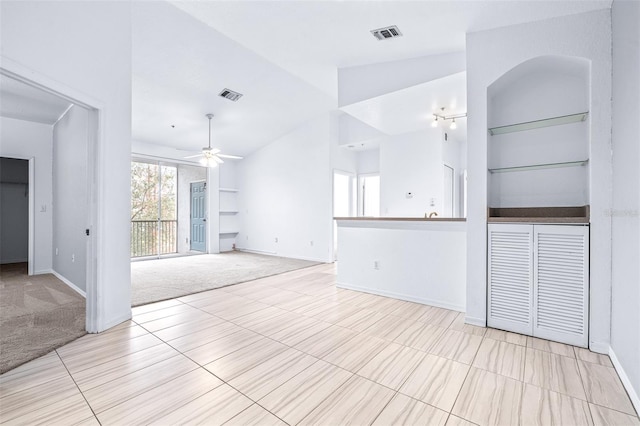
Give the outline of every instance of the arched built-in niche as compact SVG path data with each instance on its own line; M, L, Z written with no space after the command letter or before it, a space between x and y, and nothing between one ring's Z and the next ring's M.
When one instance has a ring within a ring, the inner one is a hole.
M529 60L515 67L496 80L488 89L488 166L489 170L488 187L488 207L552 207L581 206L589 204L589 148L590 62L580 58L553 56L545 56Z

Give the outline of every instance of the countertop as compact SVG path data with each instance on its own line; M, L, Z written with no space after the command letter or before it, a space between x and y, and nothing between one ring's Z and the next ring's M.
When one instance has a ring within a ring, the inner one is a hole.
M466 218L456 218L434 217L430 218L414 217L334 217L334 220L364 221L411 221L434 222L466 222Z

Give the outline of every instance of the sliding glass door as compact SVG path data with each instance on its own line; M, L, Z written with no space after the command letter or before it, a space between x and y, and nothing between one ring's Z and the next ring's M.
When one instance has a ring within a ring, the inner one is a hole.
M149 162L133 161L131 165L131 257L158 256L177 252L177 170L175 166Z

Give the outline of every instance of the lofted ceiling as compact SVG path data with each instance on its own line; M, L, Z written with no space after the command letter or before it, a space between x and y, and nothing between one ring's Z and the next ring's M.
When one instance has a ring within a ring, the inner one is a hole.
M64 114L71 105L70 102L43 90L26 84L4 75L0 74L0 116L52 125Z
M395 135L427 129L431 126L433 119L433 112L448 116L466 113L466 73L462 72L431 81L352 104L340 109L372 127L388 135ZM445 108L443 112L440 108Z
M610 0L596 1L299 1L180 1L170 2L133 2L133 137L136 141L196 152L207 143L207 112L213 112L213 145L227 154L248 155L317 115L337 108L337 72L339 68L393 61L464 50L466 33L610 7ZM373 99L355 105L349 112L367 124L385 133L425 125L414 120L452 102L443 98L453 92L457 98L456 110L466 110L464 78L453 76L413 87L406 98L391 94L383 99ZM404 37L378 42L368 31L388 25L398 25ZM245 95L236 103L216 96L225 87ZM402 117L385 105L386 101L401 107L405 113Z
M189 15L164 2L138 2L133 4L133 139L141 142L169 146L184 150L198 151L208 143L208 122L204 115L210 112L215 115L212 122L212 146L221 149L224 154L246 155L282 135L299 124L333 108L336 104L329 96L226 37ZM234 102L217 95L226 88L239 92L245 96Z
M547 1L535 0L523 1L503 0L481 1L329 1L197 1L179 0L172 3L213 28L332 96L336 96L337 84L337 68L391 61L464 50L466 33L610 7L610 0L600 1ZM404 35L400 38L381 41L376 40L369 30L396 24Z

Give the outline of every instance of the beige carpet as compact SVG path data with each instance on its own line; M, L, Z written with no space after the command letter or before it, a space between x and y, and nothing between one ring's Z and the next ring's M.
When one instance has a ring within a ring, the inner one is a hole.
M0 374L47 353L85 334L85 299L51 274L27 276L27 263L0 265Z
M235 251L221 254L212 254L131 262L132 280L132 306L136 306L168 299L248 281L293 270L320 264L316 262Z

